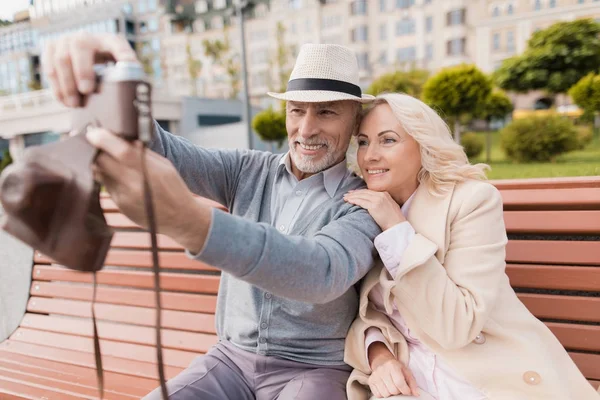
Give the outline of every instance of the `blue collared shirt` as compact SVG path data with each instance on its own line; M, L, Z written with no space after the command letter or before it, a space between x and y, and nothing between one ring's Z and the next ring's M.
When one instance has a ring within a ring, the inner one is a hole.
M342 161L326 170L322 171L300 181L296 177L292 171L289 151L279 162L272 192L271 205L271 216L272 226L276 227L280 232L288 234L299 216L307 215L324 202L334 197L341 182L347 173L346 160Z

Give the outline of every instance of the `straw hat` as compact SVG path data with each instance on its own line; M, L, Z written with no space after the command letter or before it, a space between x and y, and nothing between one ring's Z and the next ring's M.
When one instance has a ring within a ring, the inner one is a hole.
M364 103L374 101L374 96L363 94L359 84L358 62L354 53L351 49L339 45L329 44L305 44L301 48L294 67L289 79L286 92L282 93L267 92L269 96L282 100L302 102L326 102L344 100L352 100Z

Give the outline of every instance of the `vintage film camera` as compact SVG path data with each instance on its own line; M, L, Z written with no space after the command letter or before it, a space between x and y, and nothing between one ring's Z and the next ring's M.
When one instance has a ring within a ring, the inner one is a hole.
M99 195L100 185L94 181L90 166L98 151L86 141L84 133L89 126L103 127L129 140L139 139L147 143L151 139L153 128L150 105L151 87L144 79L144 72L141 64L118 62L112 65L96 66L97 84L94 93L81 97L81 107L73 110L73 128L78 134L64 141L28 148L22 159L5 169L0 178L0 198L6 214L1 224L2 229L59 263L70 268L83 271L96 271L102 268L113 234L106 222L100 206Z

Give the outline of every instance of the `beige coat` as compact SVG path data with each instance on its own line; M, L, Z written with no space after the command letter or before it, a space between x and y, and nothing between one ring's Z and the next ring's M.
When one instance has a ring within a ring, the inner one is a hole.
M496 188L489 183L478 181L469 181L454 186L452 191L441 197L432 196L422 184L415 194L407 218L417 233L404 253L394 280L381 264L371 270L362 283L358 318L353 323L346 342L345 361L355 368L348 382L348 400L368 399L367 380L371 371L366 361L364 344L366 328L378 326L395 349L396 357L407 363L408 356L406 340L392 325L386 315L376 312L368 303L368 293L377 283L382 284L387 311L394 302L412 334L450 365L457 374L471 383L491 400L599 400L600 396L582 375L560 343L543 323L536 319L518 299L505 272L505 247L507 240L503 218L502 198Z

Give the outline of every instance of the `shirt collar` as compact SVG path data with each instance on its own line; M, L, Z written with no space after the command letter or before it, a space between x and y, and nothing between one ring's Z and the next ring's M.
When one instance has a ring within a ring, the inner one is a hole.
M346 159L344 158L341 162L325 170L315 174L315 176L322 175L323 183L328 194L332 198L334 197L341 182L346 175L347 169ZM295 178L291 166L291 157L289 151L282 157L281 157L277 171L278 175L282 173L285 170L289 174Z

